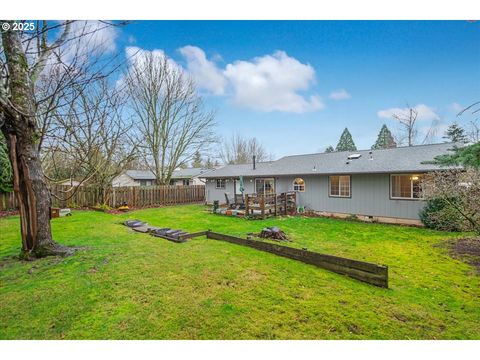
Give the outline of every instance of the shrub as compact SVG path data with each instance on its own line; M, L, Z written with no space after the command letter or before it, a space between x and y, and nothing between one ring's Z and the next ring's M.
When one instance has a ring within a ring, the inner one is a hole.
M440 198L433 198L428 200L426 206L419 212L419 216L423 224L428 228L445 231L460 231L464 230L464 220L454 208L446 201ZM455 199L450 199L450 201L455 201Z

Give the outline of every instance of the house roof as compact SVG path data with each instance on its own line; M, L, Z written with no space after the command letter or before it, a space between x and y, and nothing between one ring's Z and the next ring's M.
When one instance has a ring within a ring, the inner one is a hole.
M155 180L156 178L152 171L146 170L126 170L125 173L130 177L133 179L138 180Z
M441 166L429 163L438 155L445 154L454 147L452 143L421 145L409 147L399 147L390 149L372 150L349 151L286 156L275 161L255 164L257 169L253 170L252 164L232 165L227 165L219 169L212 170L204 177L213 178L248 176L269 176L292 175L325 174L385 173L397 172L423 172L441 169ZM357 154L362 155L357 158L348 160L348 156Z
M206 173L211 170L203 168L188 168L184 169L175 170L172 175L172 179L190 179ZM148 170L128 170L124 172L133 179L138 180L155 180L156 178L153 172Z
M192 178L197 177L206 173L210 171L209 169L203 168L188 168L184 169L179 169L174 171L172 175L172 178L188 179Z

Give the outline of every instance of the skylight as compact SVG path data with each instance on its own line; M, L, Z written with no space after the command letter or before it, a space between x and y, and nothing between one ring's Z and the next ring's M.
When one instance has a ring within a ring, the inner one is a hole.
M361 156L361 154L352 154L348 156L349 161L350 160L355 159L359 159Z

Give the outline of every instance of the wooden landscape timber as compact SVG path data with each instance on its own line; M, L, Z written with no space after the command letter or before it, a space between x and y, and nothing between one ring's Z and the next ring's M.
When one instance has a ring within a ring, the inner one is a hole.
M309 264L340 274L345 275L360 281L383 288L388 288L388 266L382 265L324 254L256 240L246 239L214 232L210 230L191 233L184 232L181 230L172 230L169 228L160 228L151 226L138 220L127 220L124 224L133 230L178 243L186 242L191 238L205 236L209 239L219 240L252 248Z
M249 247L306 263L340 274L383 288L388 288L388 266L381 265L334 256L322 254L310 251L259 241L246 239L241 238L209 231L206 234L208 239L222 240L232 243Z

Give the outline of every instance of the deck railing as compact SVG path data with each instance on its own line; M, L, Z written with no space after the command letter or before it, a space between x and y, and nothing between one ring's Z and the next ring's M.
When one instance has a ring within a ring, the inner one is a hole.
M263 219L270 216L289 215L294 215L296 212L296 192L286 192L278 194L275 193L271 194L245 194L245 216L252 218L261 218Z

